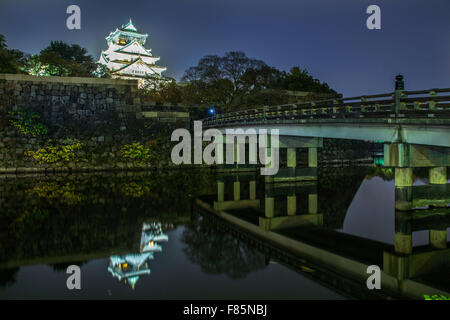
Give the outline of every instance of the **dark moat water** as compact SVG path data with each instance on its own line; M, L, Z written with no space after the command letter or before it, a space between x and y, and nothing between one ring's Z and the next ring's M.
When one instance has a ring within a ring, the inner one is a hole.
M86 298L111 299L349 299L396 298L419 298L425 294L450 292L449 275L450 258L449 249L432 247L429 238L430 230L448 231L450 225L448 208L431 208L409 216L394 211L395 191L392 170L368 167L321 168L316 182L287 183L276 186L267 183L255 173L221 173L210 170L182 170L136 173L20 177L0 179L0 299ZM369 290L361 270L370 265L379 265L384 279L381 290ZM81 290L68 290L66 283L69 274L65 272L70 264L81 267ZM226 209L229 220L220 218L208 211L207 206ZM415 186L427 186L426 172L418 170ZM258 228L264 232L259 235L250 233L251 228ZM276 221L282 221L282 227L275 229ZM413 242L408 250L408 239Z

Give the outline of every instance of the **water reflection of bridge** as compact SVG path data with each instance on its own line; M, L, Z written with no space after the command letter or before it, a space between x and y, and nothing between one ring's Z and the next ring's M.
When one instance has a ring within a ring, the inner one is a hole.
M450 255L446 229L450 226L450 210L446 207L450 202L450 187L446 184L433 184L418 186L399 187L396 180L396 207L403 201L408 200L408 211L391 209L395 216L395 239L393 245L343 233L323 226L328 224L320 209L327 206L319 205L321 201L317 176L309 181L274 183L258 179L255 172L223 172L218 174L217 193L214 197L203 197L196 200L196 208L203 212L203 216L210 218L221 226L263 249L268 250L284 263L301 270L303 266L310 265L309 269L316 270L316 280L352 297L389 296L399 298L416 298L423 299L423 294L441 294L449 296L450 288L430 279L449 267ZM368 265L378 265L382 271L382 291L367 290L366 284ZM413 246L412 233L423 230L429 230L429 245Z

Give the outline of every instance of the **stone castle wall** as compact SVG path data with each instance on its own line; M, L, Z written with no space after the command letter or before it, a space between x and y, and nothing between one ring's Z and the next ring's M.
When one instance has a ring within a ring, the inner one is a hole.
M119 129L125 125L126 114L140 112L140 101L137 95L137 81L68 77L39 77L23 75L0 74L0 111L6 112L12 110L16 107L23 106L39 113L49 125L62 128L66 127L76 129L97 127L98 131L104 131L117 125Z
M119 156L120 149L123 145L137 142L148 143L150 139L149 128L153 126L150 131L159 132L153 127L165 125L156 123L149 125L145 118L137 116L142 110L138 93L137 80L121 80L69 77L39 77L24 75L0 74L0 172L22 172L60 169L65 170L75 169L86 170L90 168L121 169L125 168L136 167L136 164L124 162ZM33 159L28 159L24 154L28 151L35 151L48 145L59 145L68 139L76 139L82 142L85 148L79 154L87 161L67 164L61 169L61 165L37 165ZM16 112L24 108L40 116L40 120L48 129L48 133L44 136L25 134L10 122L14 117L10 114Z

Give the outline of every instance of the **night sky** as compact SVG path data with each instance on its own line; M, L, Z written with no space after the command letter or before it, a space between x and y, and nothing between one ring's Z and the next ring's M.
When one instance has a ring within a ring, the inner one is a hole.
M109 33L127 22L131 16L136 27L141 31L150 34L146 46L153 49L153 55L162 57L158 64L169 69L163 74L180 79L185 69L196 64L201 57L208 54L222 55L227 51L242 50L250 57L260 59L271 65L283 70L298 65L346 96L393 91L393 78L398 72L405 75L406 90L450 87L450 0L391 0L387 1L343 0L119 0L0 0L0 34L4 34L10 48L16 48L29 53L37 53L53 40L61 40L82 45L97 59L102 49L107 49L105 38ZM66 7L72 4L80 5L82 30L67 30L66 25ZM366 25L366 8L373 3L381 7L381 30L367 30Z

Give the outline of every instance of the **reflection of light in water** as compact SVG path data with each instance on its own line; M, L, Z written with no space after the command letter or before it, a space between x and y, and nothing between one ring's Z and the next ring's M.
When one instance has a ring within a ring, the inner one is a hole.
M168 236L163 233L161 223L153 223L149 224L145 223L143 225L140 244L140 253L133 253L122 255L115 255L110 257L108 269L109 272L120 281L124 280L124 282L129 284L134 289L135 286L141 275L147 275L151 273L149 266L148 261L154 258L154 252L162 252L162 247L157 243L163 241L168 241Z

